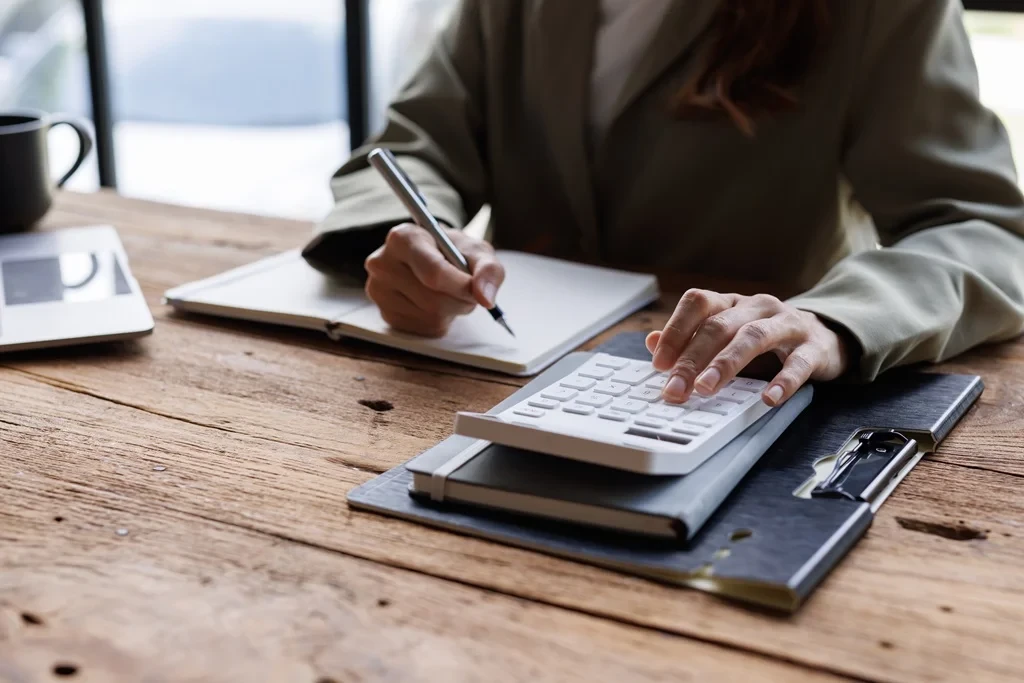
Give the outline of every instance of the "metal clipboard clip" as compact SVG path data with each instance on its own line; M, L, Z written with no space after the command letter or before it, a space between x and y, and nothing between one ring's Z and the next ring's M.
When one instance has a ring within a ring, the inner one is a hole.
M917 454L917 442L894 430L871 430L862 432L848 443L844 451L836 460L832 472L811 491L810 498L843 498L854 501L872 503L889 485L892 481Z

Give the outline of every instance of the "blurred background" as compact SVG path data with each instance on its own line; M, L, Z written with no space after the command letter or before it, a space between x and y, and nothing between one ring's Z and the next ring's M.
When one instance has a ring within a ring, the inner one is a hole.
M311 220L319 219L330 207L329 178L350 153L350 119L348 91L346 2L340 0L103 0L117 186L123 195L188 205ZM92 116L84 15L80 0L0 0L0 110L23 107ZM454 0L364 0L358 31L365 46L366 128L378 128L387 101L417 62L454 5ZM1024 11L1020 3L1002 2L1010 11L968 11L968 24L980 72L982 97L1010 127L1019 167L1024 171ZM56 128L51 137L51 161L55 170L69 166L77 146L72 132ZM95 153L68 187L88 191L100 186Z

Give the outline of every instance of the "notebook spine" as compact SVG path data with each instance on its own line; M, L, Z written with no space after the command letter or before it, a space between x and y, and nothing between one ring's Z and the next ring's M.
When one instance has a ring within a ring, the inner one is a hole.
M936 445L940 444L949 434L959 421L973 405L984 391L984 383L981 377L976 377L957 399L936 423L932 430Z

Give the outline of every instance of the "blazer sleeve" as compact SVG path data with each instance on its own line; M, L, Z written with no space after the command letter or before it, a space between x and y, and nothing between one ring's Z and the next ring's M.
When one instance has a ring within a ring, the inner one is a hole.
M1024 206L1006 130L996 116L980 103L978 78L959 0L875 0L869 24L866 47L854 90L842 165L857 198L872 216L880 237L880 248L847 257L830 270L819 284L790 302L846 330L860 346L859 361L851 373L865 381L894 366L918 362L939 362L979 344L1011 338L1024 331Z
M426 199L434 216L453 227L460 228L479 211L485 200L486 174L482 156L484 79L484 53L480 13L482 0L462 0L434 41L426 57L389 106L383 130L355 152L332 178L331 187L335 205L329 214L315 226L313 239L302 252L307 261L321 270L364 277L363 260L382 243L388 229L410 219L409 214L366 159L370 151L378 146L390 149Z

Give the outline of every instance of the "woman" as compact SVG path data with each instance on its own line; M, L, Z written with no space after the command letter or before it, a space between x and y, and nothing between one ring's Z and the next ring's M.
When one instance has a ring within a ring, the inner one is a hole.
M492 238L497 246L607 264L768 282L801 294L786 300L706 291L687 291L665 328L647 337L658 370L674 370L664 396L673 402L712 392L760 354L775 354L784 364L763 394L767 404L780 404L808 380L869 379L896 365L947 358L982 342L1009 338L1024 330L1024 208L1005 129L979 101L976 71L957 0L463 0L424 62L390 107L386 129L372 143L392 149L474 267L472 278L446 263L424 230L404 223L408 216L358 151L332 180L337 203L305 255L324 269L365 264L367 292L393 326L426 335L442 335L453 318L494 300L504 274L490 246L458 231L483 204L490 204Z

